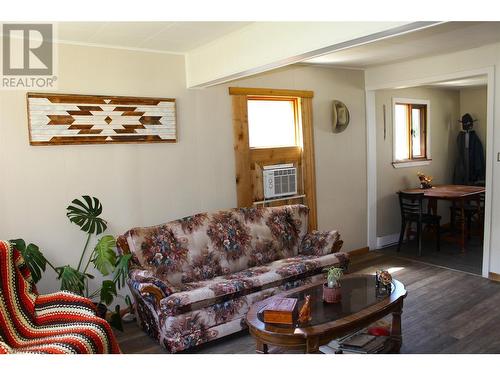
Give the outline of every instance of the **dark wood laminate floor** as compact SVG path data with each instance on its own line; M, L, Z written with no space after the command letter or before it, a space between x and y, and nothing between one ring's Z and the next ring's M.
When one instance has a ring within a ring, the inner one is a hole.
M351 272L373 272L378 268L392 269L394 277L404 283L408 291L403 314L403 340L402 353L500 353L500 315L497 310L500 305L500 284L477 276L399 257L395 257L384 252L376 251L355 259L351 267ZM254 341L246 331L205 344L189 353L219 354L226 353L254 353ZM140 330L135 323L127 324L125 333L116 333L123 353L165 353L161 347Z
M397 245L388 247L380 250L386 254L415 260L474 274L481 275L482 268L483 248L478 237L471 239L467 244L466 252L461 252L457 244L444 241L442 240L440 252L436 251L434 241L425 240L421 257L417 255L417 244L415 240L408 243L403 244L400 252L397 252Z

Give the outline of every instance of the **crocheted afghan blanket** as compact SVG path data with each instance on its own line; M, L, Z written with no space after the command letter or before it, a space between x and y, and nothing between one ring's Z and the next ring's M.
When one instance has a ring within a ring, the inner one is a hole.
M12 353L83 354L96 354L121 353L110 326L106 321L96 316L94 304L88 299L66 291L43 295L39 295L33 282L29 269L19 251L11 247L8 242L0 241L0 354Z

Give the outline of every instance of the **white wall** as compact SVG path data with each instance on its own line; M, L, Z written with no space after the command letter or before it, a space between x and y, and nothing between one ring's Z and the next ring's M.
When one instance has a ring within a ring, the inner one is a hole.
M118 235L134 226L157 224L198 212L234 207L236 203L231 105L227 87L235 85L314 90L313 106L316 158L319 227L323 229L339 229L343 235L346 251L366 246L366 164L363 72L296 66L226 85L203 90L186 90L184 58L179 56L113 49L67 45L59 45L59 93L172 97L177 99L179 140L178 144L133 144L29 147L25 92L0 91L0 211L0 238L9 239L21 237L40 245L49 259L59 265L77 263L85 234L67 220L65 209L73 198L86 194L97 196L104 205L103 217L109 221L109 233ZM343 134L330 133L331 111L330 104L333 99L343 100L351 111L351 125ZM58 284L51 273L47 273L41 283L41 291L55 290Z
M466 88L460 89L460 117L466 113L470 113L473 119L477 120L474 124L473 128L481 141L484 151L486 151L487 127L487 87L474 87L470 88Z
M25 92L0 91L1 112L0 117L0 176L2 183L0 190L0 238L8 239L21 237L38 244L55 264L76 263L84 241L84 235L76 225L70 224L65 215L65 209L72 199L83 194L94 195L102 201L104 208L103 217L109 221L108 232L117 235L133 226L154 224L202 210L210 210L234 206L235 198L231 129L229 106L219 104L214 112L207 107L203 114L197 111L196 91L185 90L184 58L180 56L135 52L123 50L63 45L59 47L59 92L76 93L165 97L177 98L179 133L179 144L165 144L51 146L37 147L29 146ZM42 283L42 291L55 288L54 275L47 275Z
M433 78L437 81L447 77L467 76L476 75L471 73L475 72L479 75L493 68L496 72L493 85L488 86L488 96L491 91L493 98L495 93L495 87L500 87L500 76L498 72L500 65L500 43L473 49L437 56L424 58L376 67L369 69L365 72L365 81L367 90L374 90L384 87L411 86L418 82L426 81L431 82ZM490 164L488 167L492 176L492 187L486 195L491 197L492 205L491 209L492 215L491 223L486 223L486 227L491 226L491 238L487 239L485 243L489 244L489 254L490 266L486 272L500 273L500 224L500 192L498 188L500 184L500 163L496 161L496 153L500 151L500 140L497 135L500 127L500 106L495 106L493 116L493 134L488 134L488 142L491 146L488 151Z

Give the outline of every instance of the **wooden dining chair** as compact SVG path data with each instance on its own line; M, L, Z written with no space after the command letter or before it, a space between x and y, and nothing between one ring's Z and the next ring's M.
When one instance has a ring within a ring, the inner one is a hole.
M462 217L462 211L460 206L454 205L450 206L450 225L453 231L456 229L457 224L460 224L462 220L464 220L465 228L467 236L467 240L471 238L472 228L472 221L476 221L479 226L479 235L482 243L484 228L485 198L485 193L481 193L473 199L468 200L464 205L464 217Z
M399 252L404 239L404 235L408 225L411 227L411 223L416 223L417 229L416 233L418 241L418 256L422 256L422 226L425 224L433 226L436 234L436 250L440 251L440 224L441 216L425 213L424 214L423 207L424 193L410 193L398 192L401 214L401 228L397 250Z

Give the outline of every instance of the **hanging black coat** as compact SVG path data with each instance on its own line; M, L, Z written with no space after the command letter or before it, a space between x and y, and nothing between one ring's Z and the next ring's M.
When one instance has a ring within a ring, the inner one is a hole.
M454 179L453 177L454 184L471 185L480 183L484 183L485 177L485 161L482 143L474 130L469 130L468 166L469 165L468 177L467 181L467 164L466 133L465 131L461 131L457 137L458 155L455 166L454 173Z

